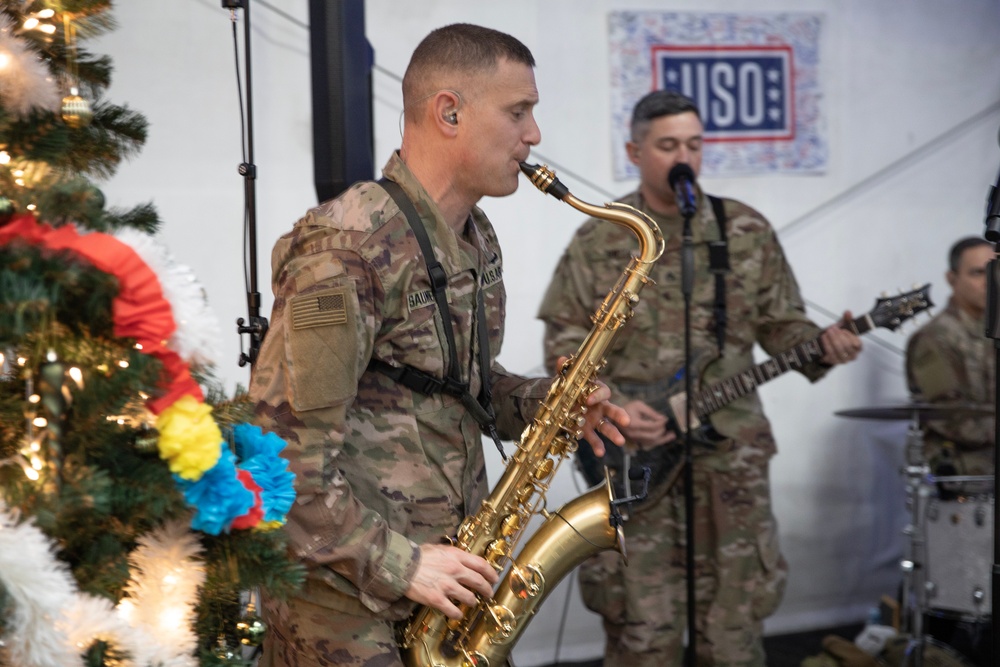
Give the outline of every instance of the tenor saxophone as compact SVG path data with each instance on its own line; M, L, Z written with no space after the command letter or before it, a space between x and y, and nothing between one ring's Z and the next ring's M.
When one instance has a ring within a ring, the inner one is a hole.
M627 227L639 238L640 248L592 318L594 326L577 352L564 363L530 424L526 427L502 477L475 514L468 516L458 529L454 545L484 558L499 572L504 572L491 598L480 598L475 606L462 605L462 619L448 619L441 611L425 606L419 607L401 632L399 644L407 667L498 667L503 664L539 606L564 576L594 553L617 547L624 557L624 542L619 522L612 521L614 494L609 480L551 513L545 508L548 486L562 462L576 450L587 410L586 399L597 389L596 377L606 363L605 354L618 330L629 320L652 266L662 253L664 241L656 222L633 207L611 202L602 207L579 201L546 166L534 166L521 162L520 167L536 187L587 214ZM514 553L536 515L543 521L514 558Z

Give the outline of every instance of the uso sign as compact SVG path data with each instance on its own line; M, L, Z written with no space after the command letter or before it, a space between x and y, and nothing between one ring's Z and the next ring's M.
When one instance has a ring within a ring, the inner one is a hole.
M652 48L654 76L657 88L677 90L695 101L705 122L705 141L728 140L793 139L795 130L794 116L793 56L791 48L786 46L764 47L719 47L711 48L676 46L657 46Z
M638 172L630 162L624 147L629 138L631 111L637 101L652 90L674 89L695 100L706 128L701 173L708 175L769 172L823 173L829 161L820 62L823 15L816 13L750 13L618 11L609 13L609 51L612 143L616 178L635 178Z

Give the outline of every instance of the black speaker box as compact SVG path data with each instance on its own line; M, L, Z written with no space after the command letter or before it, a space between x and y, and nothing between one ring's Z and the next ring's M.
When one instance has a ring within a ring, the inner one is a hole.
M372 92L373 49L365 37L364 0L309 0L313 130L314 180L319 202L334 198L356 181L374 178Z

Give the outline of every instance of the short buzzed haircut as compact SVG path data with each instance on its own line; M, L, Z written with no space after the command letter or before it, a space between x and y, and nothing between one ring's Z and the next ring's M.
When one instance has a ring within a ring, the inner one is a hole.
M632 141L638 143L643 140L653 120L660 117L674 115L691 112L701 119L698 107L690 98L675 90L656 90L644 96L635 106L633 110L630 129Z
M524 44L512 36L496 30L476 25L460 23L438 28L427 35L415 49L403 78L402 86L404 109L435 92L441 86L450 84L437 80L440 72L457 73L493 72L501 58L534 67L535 61L531 52Z
M962 255L968 250L974 248L985 245L990 246L990 242L981 237L966 237L956 242L951 248L948 256L949 268L952 273L957 273L959 269Z

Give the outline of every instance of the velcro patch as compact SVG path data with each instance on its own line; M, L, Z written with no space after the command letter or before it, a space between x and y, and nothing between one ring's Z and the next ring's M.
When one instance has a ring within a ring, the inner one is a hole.
M292 326L295 330L324 326L345 324L347 320L347 312L344 292L326 293L319 295L305 295L294 298L291 303Z
M480 284L482 288L488 288L500 282L502 277L502 268L500 264L497 264L486 269L481 275L480 280Z
M413 292L407 295L407 302L408 310L411 312L417 309L432 305L435 303L434 296L432 290L428 289L417 292Z

